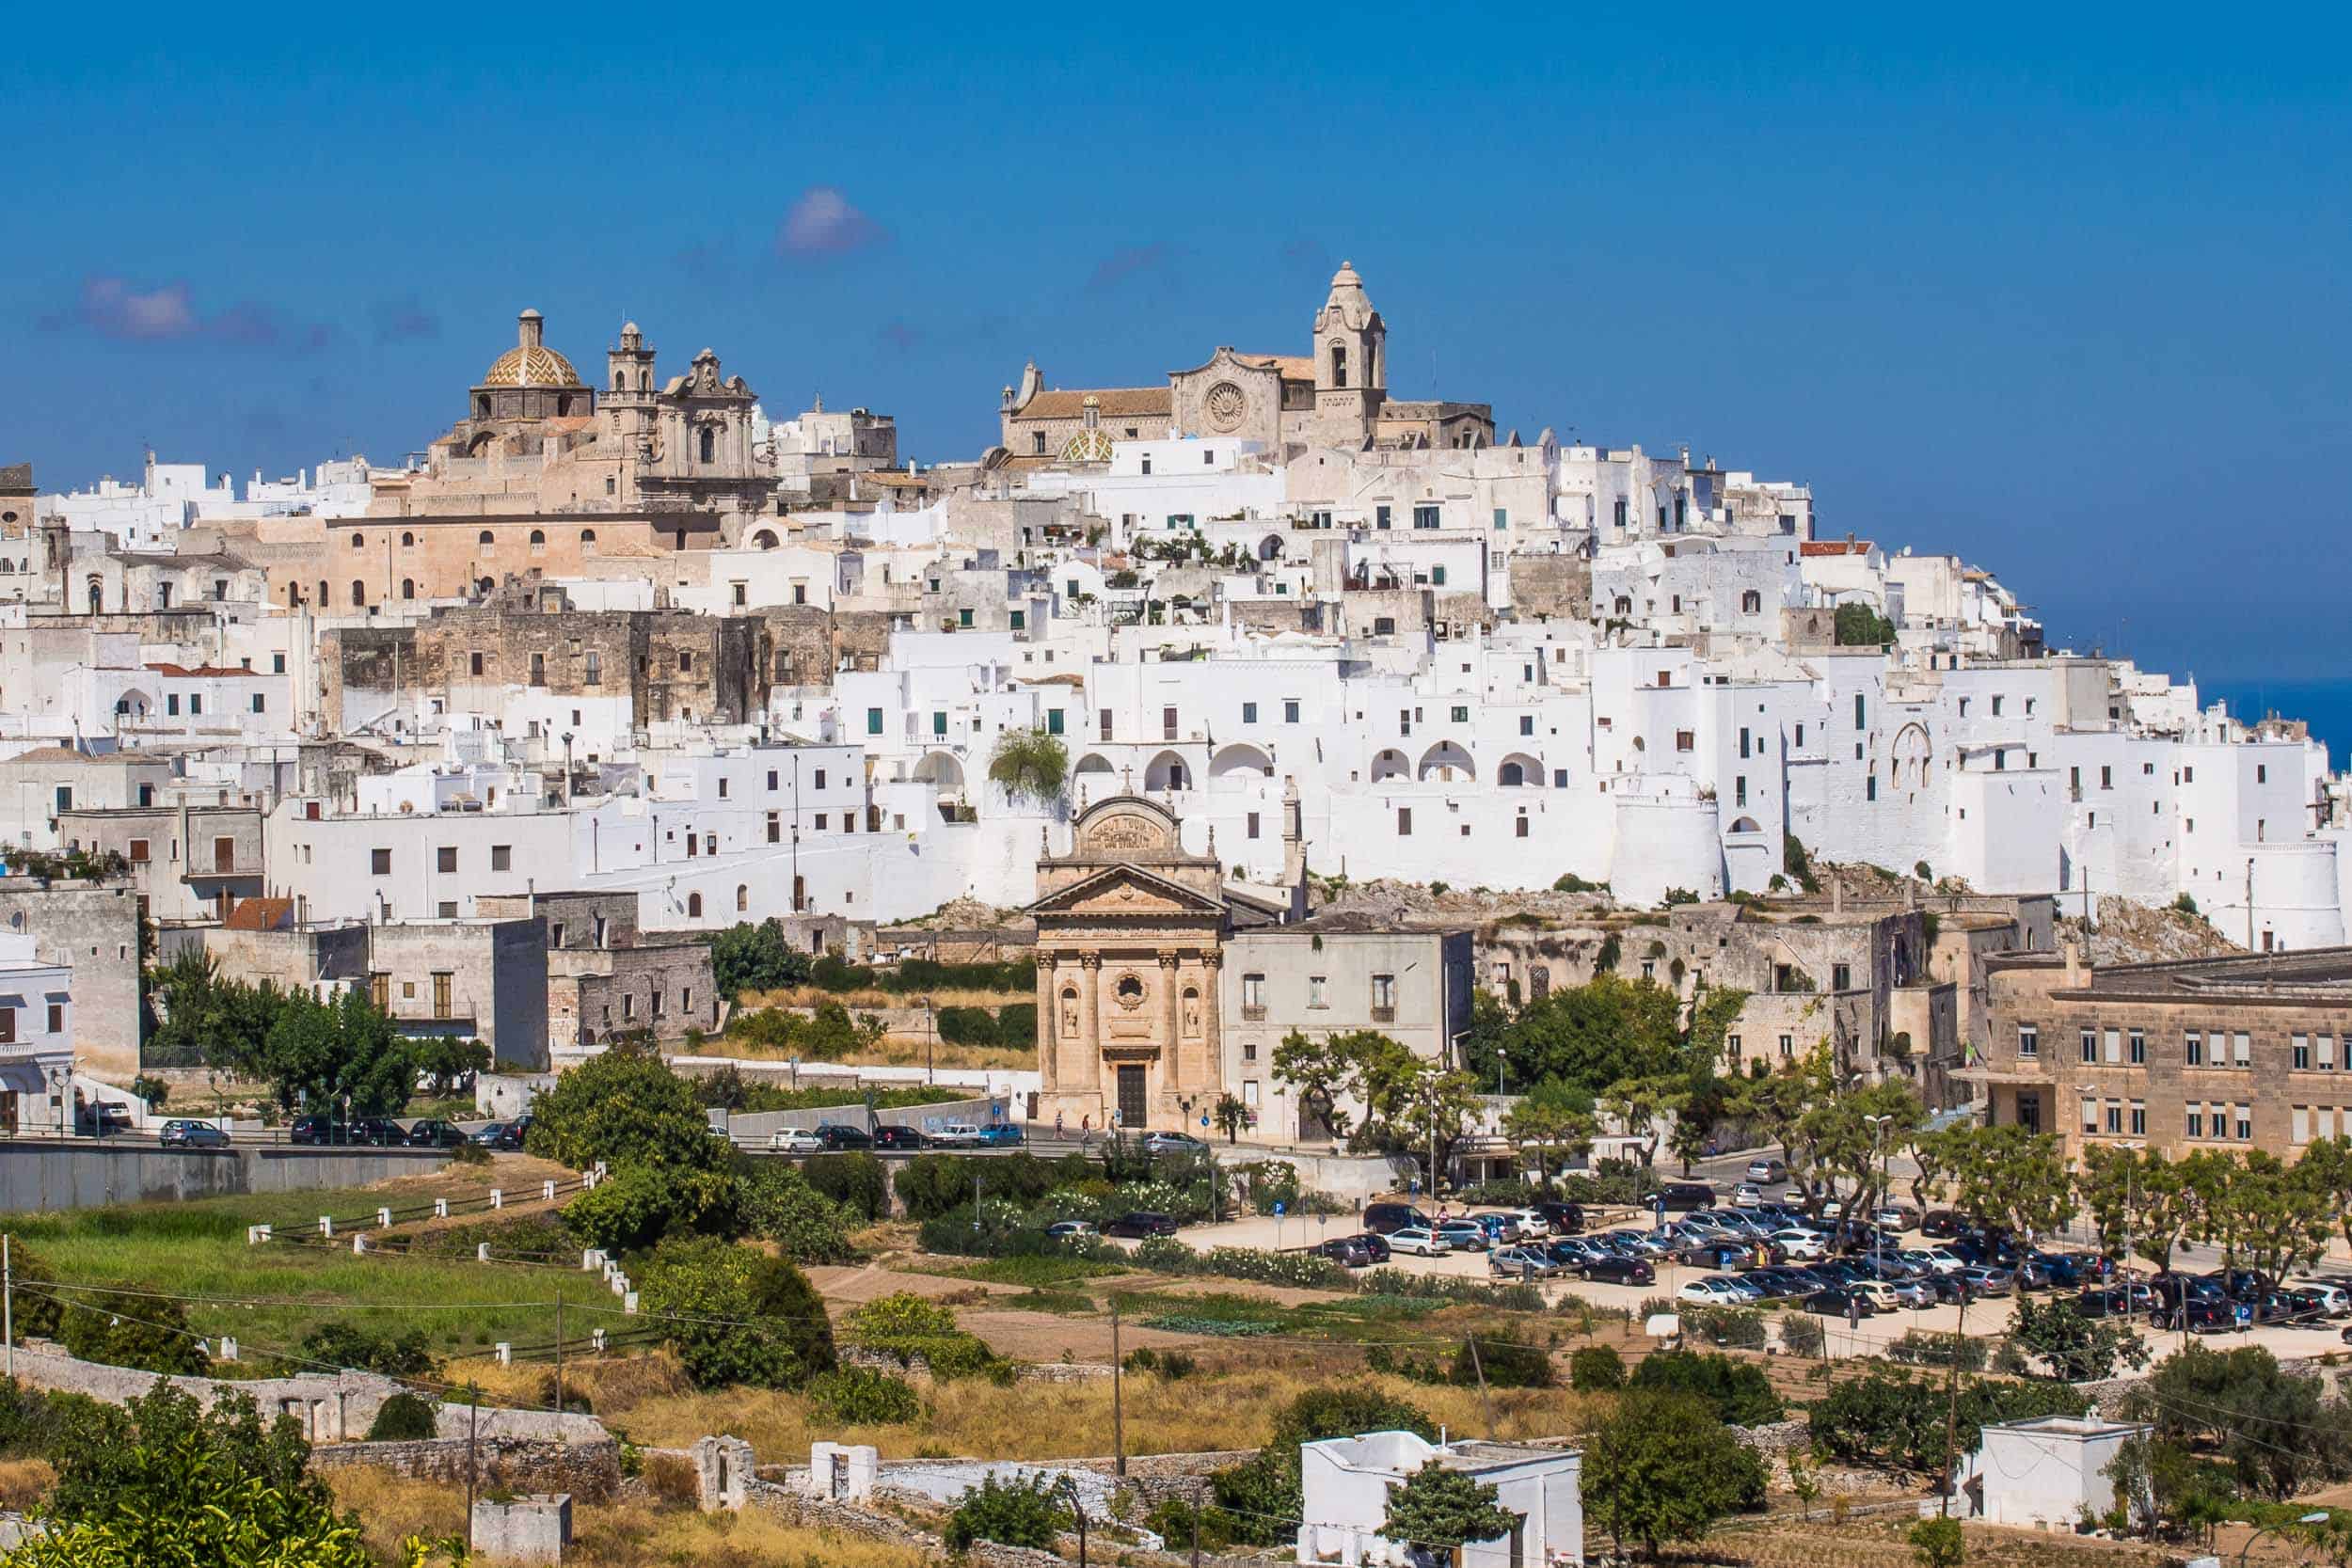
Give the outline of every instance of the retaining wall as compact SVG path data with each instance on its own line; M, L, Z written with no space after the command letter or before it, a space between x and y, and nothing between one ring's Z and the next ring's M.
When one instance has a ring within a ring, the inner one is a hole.
M0 1141L0 1212L54 1211L244 1195L351 1188L438 1168L450 1160L447 1151L365 1148L245 1148L179 1150L119 1143Z
M497 1435L482 1437L471 1445L462 1436L402 1442L355 1442L313 1449L312 1464L324 1467L375 1466L408 1477L464 1486L470 1464L481 1489L517 1492L568 1492L582 1501L600 1502L614 1495L621 1481L619 1443L609 1435L597 1442L569 1443L555 1439Z

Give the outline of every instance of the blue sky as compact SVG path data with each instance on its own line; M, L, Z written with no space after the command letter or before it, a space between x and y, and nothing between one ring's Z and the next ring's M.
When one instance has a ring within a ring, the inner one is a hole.
M1056 385L1145 381L1232 344L1296 352L1332 266L1352 257L1390 325L1393 390L1492 401L1501 424L1693 452L1815 486L1824 531L1957 551L1998 572L2067 640L2211 679L2333 675L2344 618L2352 362L2352 130L2342 16L2030 10L1284 8L1158 19L1132 8L628 9L584 5L421 12L252 8L191 29L183 10L21 18L11 127L15 246L0 277L0 316L21 352L0 395L0 462L30 457L45 488L135 472L140 453L274 474L353 449L385 460L445 430L525 304L548 313L549 341L590 370L624 317L637 319L672 367L707 344L782 414L815 394L895 413L904 451L927 461L973 455L992 438L997 390L1033 356Z

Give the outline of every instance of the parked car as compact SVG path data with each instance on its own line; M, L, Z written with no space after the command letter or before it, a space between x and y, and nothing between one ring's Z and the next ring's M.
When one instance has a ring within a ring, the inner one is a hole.
M1963 1271L1961 1277L1965 1281L1971 1296L1979 1298L2007 1296L2014 1290L2014 1276L2010 1271L1996 1267L1970 1266Z
M414 1122L408 1130L405 1143L410 1148L445 1148L462 1146L468 1141L467 1134L453 1123L438 1118L424 1118Z
M375 1147L400 1147L405 1144L405 1129L398 1122L387 1117L371 1117L358 1118L350 1124L350 1141L355 1144Z
M930 1135L931 1142L942 1148L977 1147L980 1140L980 1129L972 1123L949 1122Z
M1377 1234L1387 1235L1406 1227L1432 1228L1433 1223L1429 1216L1411 1205L1392 1202L1368 1204L1363 1215L1366 1229Z
M1178 1230L1178 1222L1164 1212L1138 1211L1126 1213L1102 1226L1102 1234L1106 1236L1137 1239L1160 1236L1174 1236Z
M2296 1286L2297 1290L2311 1291L2321 1303L2323 1315L2331 1319L2352 1316L2352 1292L2339 1286L2322 1281L2308 1281Z
M1923 1277L1915 1277L1888 1282L1888 1287L1902 1306L1916 1310L1922 1310L1937 1306L1939 1298L1936 1289Z
M2301 1323L2320 1321L2326 1315L2323 1305L2316 1293L2295 1289L2286 1289L2267 1293L2255 1307L2255 1318L2258 1323Z
M1593 1282L1627 1285L1650 1285L1656 1280L1656 1272L1651 1263L1636 1259L1611 1256L1592 1259L1574 1269L1582 1279Z
M1759 1256L1757 1247L1754 1243L1724 1238L1701 1243L1686 1248L1680 1255L1680 1260L1690 1265L1713 1269L1745 1268L1769 1261L1767 1258Z
M1543 1201L1533 1205L1534 1210L1544 1218L1554 1235L1565 1235L1579 1233L1584 1229L1585 1218L1581 1206L1574 1202L1555 1201Z
M289 1125L288 1135L290 1144L305 1146L331 1146L349 1142L349 1129L335 1120L332 1117L319 1114L308 1114L298 1117ZM503 1122L492 1122L484 1132L504 1127Z
M1684 1282L1676 1292L1678 1300L1706 1305L1744 1305L1751 1297L1728 1276L1722 1275L1709 1275Z
M1489 1212L1465 1215L1465 1219L1478 1226L1486 1232L1490 1244L1502 1245L1514 1243L1521 1238L1516 1219L1508 1213Z
M1962 1228L1961 1219L1955 1212L1947 1209L1928 1210L1922 1216L1919 1227L1923 1236L1938 1240L1948 1240L1958 1235Z
M1764 1201L1762 1188L1752 1181L1743 1181L1733 1187L1732 1201L1737 1208L1751 1211L1760 1209Z
M2276 1289L2276 1282L2261 1272L2248 1269L2217 1270L2203 1276L2217 1284L2231 1298L2250 1303L2261 1298Z
M1552 1228L1547 1217L1534 1207L1506 1211L1507 1215L1515 1222L1521 1239L1533 1239L1547 1237L1552 1233Z
M532 1114L527 1113L507 1123L495 1147L501 1150L517 1151L525 1148L528 1135L535 1118Z
M1834 1286L1804 1297L1801 1305L1805 1312L1824 1316L1845 1317L1851 1314L1865 1317L1874 1316L1879 1309L1874 1300L1855 1288L1844 1286Z
M135 1119L128 1104L119 1101L100 1101L93 1106L91 1111L92 1130L95 1135L102 1137L131 1131Z
M1354 1268L1369 1267L1373 1261L1371 1253L1357 1237L1343 1237L1325 1241L1311 1249L1314 1255L1341 1263L1343 1267Z
M864 1129L845 1124L824 1123L814 1131L826 1150L835 1151L849 1149L869 1149L873 1144L873 1135Z
M1761 1184L1772 1184L1788 1180L1788 1172L1784 1161L1777 1157L1764 1156L1752 1160L1747 1166L1746 1175L1749 1181Z
M1825 1258L1828 1253L1827 1243L1817 1234L1795 1227L1773 1231L1769 1239L1788 1258L1801 1261L1811 1261Z
M911 1152L922 1150L930 1147L930 1141L919 1129L902 1124L886 1124L877 1128L873 1134L873 1147L878 1151L893 1151Z
M1899 1234L1917 1227L1920 1217L1919 1211L1908 1205L1899 1203L1881 1205L1870 1213L1871 1221L1882 1228Z
M1597 1239L1579 1237L1563 1239L1540 1244L1546 1255L1563 1267L1573 1270L1598 1259L1616 1255Z
M1549 1278L1561 1272L1561 1265L1534 1246L1510 1245L1497 1248L1489 1256L1489 1269L1496 1276L1533 1279Z
M1905 1248L1899 1255L1903 1260L1923 1274L1944 1274L1956 1273L1966 1266L1964 1260L1944 1248L1936 1247Z
M827 1146L815 1131L803 1128L786 1128L778 1130L771 1134L769 1146L772 1150L793 1153L815 1153L823 1151Z
M1365 1231L1343 1239L1357 1243L1364 1249L1373 1264L1382 1264L1391 1260L1392 1250L1388 1239L1375 1233Z
M1453 1220L1438 1227L1437 1233L1453 1251L1486 1252L1493 1243L1491 1237L1484 1227L1469 1220Z
M2164 1309L2160 1319L2152 1321L2153 1325L2162 1329L2201 1333L2233 1332L2252 1325L2252 1307L2243 1303L2193 1296L2179 1307Z
M159 1132L160 1147L191 1148L227 1148L231 1143L229 1135L217 1126L189 1119L172 1119L167 1121Z
M1093 1238L1101 1234L1091 1222L1073 1219L1057 1222L1046 1227L1045 1234L1056 1241L1066 1243Z
M1712 1206L1717 1198L1712 1185L1700 1182L1668 1182L1660 1189L1658 1198L1667 1212L1685 1212Z
M977 1143L982 1148L1020 1148L1026 1144L1026 1135L1023 1129L1008 1122L993 1122L980 1128Z
M2076 1298L2075 1308L2078 1315L2088 1317L2152 1316L2162 1307L2161 1299L2152 1286L2135 1281L2124 1285L2113 1285L2086 1290Z
M1164 1131L1146 1132L1139 1142L1146 1154L1194 1154L1206 1152L1208 1146L1199 1139L1181 1132Z
M2062 1288L2077 1289L2105 1278L2107 1272L2106 1259L2090 1254L2043 1250L2031 1254L2034 1260L2047 1270L2054 1284Z
M1426 1226L1413 1225L1399 1227L1387 1233L1385 1238L1393 1251L1420 1256L1440 1256L1452 1250L1447 1241Z

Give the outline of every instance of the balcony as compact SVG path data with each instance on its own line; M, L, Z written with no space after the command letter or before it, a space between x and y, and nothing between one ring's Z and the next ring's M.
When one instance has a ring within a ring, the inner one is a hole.
M1267 1008L1262 1004L1245 1004L1241 1006L1241 1015L1244 1022L1263 1022L1267 1015Z
M1376 1023L1390 1023L1395 1022L1396 1010L1393 1006L1374 1006L1371 1009L1371 1020Z

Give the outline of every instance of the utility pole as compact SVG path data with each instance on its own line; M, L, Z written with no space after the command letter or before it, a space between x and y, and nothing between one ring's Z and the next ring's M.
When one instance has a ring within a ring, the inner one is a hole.
M1195 1481L1191 1526L1191 1541L1190 1559L1191 1568L1199 1568L1200 1560L1200 1518L1204 1506L1203 1491L1200 1483Z
M1110 1305L1111 1344L1115 1472L1122 1478L1127 1474L1123 1443L1122 1377L1120 1349L1120 1315L1118 1296L1113 1294Z
M564 1330L564 1291L559 1286L556 1291L556 1332L554 1360L555 1406L559 1416L566 1408L564 1397L563 1375Z
M13 1378L12 1262L9 1252L10 1238L0 1233L0 1343L5 1343L5 1370L7 1377Z
M478 1483L477 1447L479 1402L479 1386L469 1383L469 1417L468 1443L466 1540L468 1555L471 1556L474 1547L473 1526L473 1513Z
M1483 1410L1490 1437L1495 1433L1495 1425L1487 1385L1483 1372L1483 1364L1479 1355L1474 1333L1465 1335L1465 1340L1479 1385Z

